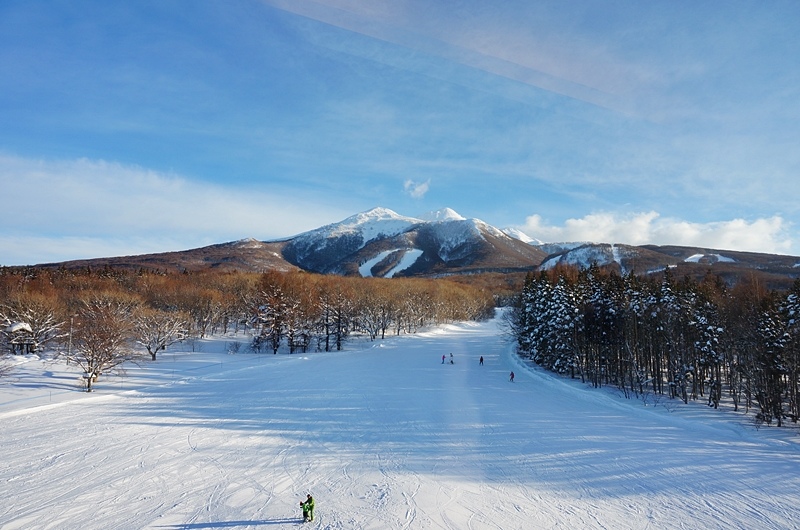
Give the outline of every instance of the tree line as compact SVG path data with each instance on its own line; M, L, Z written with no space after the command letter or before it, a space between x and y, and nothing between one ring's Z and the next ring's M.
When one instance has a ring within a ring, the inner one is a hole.
M392 334L412 333L427 325L490 317L494 308L493 294L483 286L438 279L362 278L321 275L302 272L226 272L162 273L149 270L4 268L0 270L0 347L4 353L21 355L52 349L84 370L88 391L100 375L141 356L156 361L158 353L176 342L223 334L246 334L253 352L340 350L349 336L355 333L364 334L373 340Z
M509 321L521 355L529 358L546 369L580 379L595 386L612 385L628 395L657 399L661 396L683 400L702 400L716 409L723 400L728 400L734 410L755 410L756 422L781 426L786 419L797 422L800 412L800 279L788 292L768 291L754 279L729 287L711 272L703 280L675 279L668 270L657 276L620 275L593 265L587 269L563 267L528 275Z

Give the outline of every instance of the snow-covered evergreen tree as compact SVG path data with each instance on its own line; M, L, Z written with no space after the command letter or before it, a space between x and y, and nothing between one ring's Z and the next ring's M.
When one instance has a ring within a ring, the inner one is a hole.
M800 278L794 284L780 308L781 314L785 324L787 336L787 342L784 349L784 362L787 373L786 406L787 412L794 422L800 420Z
M288 302L280 285L272 284L262 290L257 300L257 305L254 309L254 313L251 321L254 327L259 330L253 341L253 348L259 352L264 346L271 348L274 354L277 354L286 332L288 325Z
M775 419L779 428L782 424L783 412L783 395L784 389L783 378L787 372L784 360L784 352L790 339L785 324L777 307L771 306L763 309L758 325L758 330L762 340L762 346L757 352L754 374L758 390L755 397L760 409L757 419L769 424Z

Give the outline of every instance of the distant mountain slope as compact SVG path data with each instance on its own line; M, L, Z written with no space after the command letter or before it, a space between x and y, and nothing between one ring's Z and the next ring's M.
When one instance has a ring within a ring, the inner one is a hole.
M43 268L93 268L110 267L134 270L141 269L159 270L167 272L175 272L209 270L232 271L263 271L272 270L285 271L298 269L283 258L282 253L285 242L263 242L253 239L244 239L238 241L213 245L190 250L140 255L105 258L97 258L39 265Z
M622 274L652 274L661 272L668 268L672 269L676 276L690 276L699 279L711 272L719 276L731 286L746 277L756 277L770 289L787 289L800 274L800 258L791 256L720 250L696 247L664 246L651 245L635 246L615 244L586 243L573 247L564 243L563 249L548 256L540 265L540 269L550 269L561 263L585 268L594 263L600 266L614 268Z
M786 289L800 276L800 257L719 250L695 247L645 245L641 246L580 242L543 243L516 230L500 230L478 219L467 219L448 208L424 214L418 218L402 216L387 208L376 208L278 242L247 239L189 250L145 255L90 259L40 265L49 268L110 267L132 269L146 268L167 271L188 271L211 270L232 271L303 270L328 274L383 277L415 276L426 277L483 273L513 274L520 278L527 272L563 265L587 267L594 263L627 274L655 274L670 268L678 276L689 275L700 279L711 270L732 285L744 278L756 278L769 288Z
M710 271L719 276L730 285L746 278L758 281L770 289L788 289L796 279L800 277L800 257L783 255L722 250L697 247L663 246L646 245L641 248L656 251L680 260L675 269L675 275L688 275L697 277Z
M539 267L543 269L549 269L559 264L573 265L582 268L586 268L595 263L600 266L614 266L622 275L629 272L642 273L659 270L676 265L681 260L673 256L642 247L614 244L585 243L578 246L559 251L550 255Z

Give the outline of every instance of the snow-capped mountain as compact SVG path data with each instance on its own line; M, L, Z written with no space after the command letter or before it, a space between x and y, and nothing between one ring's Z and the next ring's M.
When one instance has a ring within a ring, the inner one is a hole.
M593 264L614 269L621 273L650 274L674 268L676 275L689 275L699 279L711 271L730 284L757 276L768 288L787 289L800 274L800 257L729 251L691 247L645 245L641 246L583 242L543 243L517 231L498 229L478 219L468 219L448 208L409 218L386 208L374 208L329 225L278 241L262 241L247 239L189 250L145 255L91 259L40 265L36 267L92 268L109 267L133 269L147 268L168 271L226 270L231 271L305 270L314 272L377 277L458 275L484 272L521 274L566 265L587 268Z
M299 235L289 240L283 250L284 257L291 263L303 269L323 273L352 274L371 276L423 275L491 271L504 271L532 269L545 257L541 250L508 236L497 228L477 219L467 219L448 208L428 213L418 218L405 217L385 208L375 208L343 220Z

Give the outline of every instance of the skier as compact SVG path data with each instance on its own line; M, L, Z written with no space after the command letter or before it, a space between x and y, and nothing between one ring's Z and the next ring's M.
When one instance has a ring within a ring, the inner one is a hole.
M443 353L442 358L442 364L445 364L445 361L446 357Z
M511 371L510 376L510 382L514 383L514 379L515 375L513 371Z
M309 514L307 505L305 501L300 501L300 505L302 510L303 520L303 522L307 522L309 519Z
M454 360L453 355L454 354L450 353L450 364L454 364Z
M308 513L309 521L313 521L314 519L314 511L315 503L313 498L310 493L309 495L308 493L307 498L305 505Z
M484 362L484 359L482 355L479 360L479 365L482 366L483 366Z

